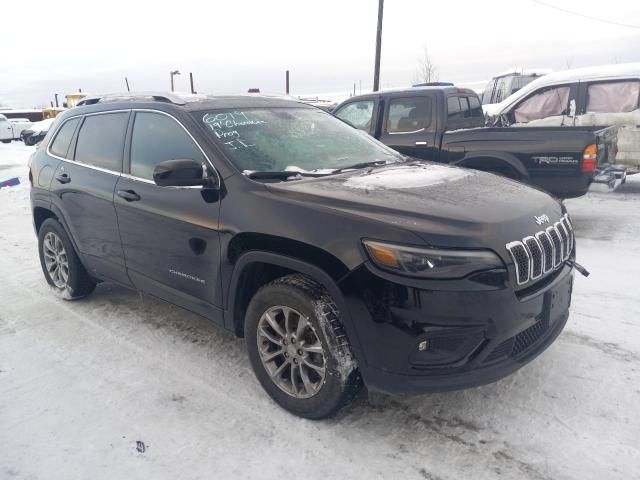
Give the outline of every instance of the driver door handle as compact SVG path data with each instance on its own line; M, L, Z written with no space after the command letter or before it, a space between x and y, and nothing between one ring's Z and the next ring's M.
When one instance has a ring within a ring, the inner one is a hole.
M117 195L122 198L128 202L139 201L141 198L135 191L131 190L117 190Z
M66 173L61 173L57 175L56 174L55 178L59 183L66 184L70 182L71 181L71 177Z

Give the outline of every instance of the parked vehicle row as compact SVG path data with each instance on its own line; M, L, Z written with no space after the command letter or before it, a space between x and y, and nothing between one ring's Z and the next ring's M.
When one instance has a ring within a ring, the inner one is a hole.
M617 150L614 162L636 169L640 169L640 63L603 66L562 71L548 74L534 81L500 103L486 108L490 125L526 127L555 126L569 127L580 126L606 126L613 125L619 127Z
M21 133L32 124L27 118L8 118L4 115L0 113L0 140L4 143L9 143L13 140L21 139Z
M56 119L54 118L50 118L32 124L21 133L20 137L23 141L26 146L34 145L38 143L43 140Z
M520 368L547 348L562 330L568 318L575 264L575 243L572 223L563 205L544 192L493 174L408 158L323 111L297 101L264 97L128 96L87 98L80 107L64 112L30 159L31 203L43 273L50 286L71 300L91 294L97 282L106 280L146 292L204 316L245 339L250 360L260 384L279 405L304 418L328 417L352 398L363 384L370 390L391 393L441 391L492 382ZM428 130L420 123L430 116L438 129L445 116L444 104L456 98L460 123L467 114L481 123L479 100L468 92L442 88L416 91L409 101L375 97L370 107L344 106L359 112L370 111L372 129L383 115L386 133Z
M483 105L500 103L514 93L538 78L549 73L552 70L544 69L514 69L494 76L486 86L481 96Z
M334 115L367 133L401 153L412 157L492 172L537 186L561 198L580 196L586 193L598 165L611 161L615 154L616 127L605 128L589 126L565 128L556 127L516 128L485 128L485 118L478 95L473 90L450 87L418 87L409 89L384 91L350 98L335 108Z

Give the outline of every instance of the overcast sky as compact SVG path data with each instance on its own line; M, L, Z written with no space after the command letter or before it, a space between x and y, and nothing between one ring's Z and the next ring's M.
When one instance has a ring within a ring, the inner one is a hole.
M173 1L169 9L159 2L67 0L2 1L0 31L3 52L0 62L0 103L20 108L47 105L56 92L62 95L78 90L95 93L125 90L124 76L128 77L133 90L169 90L169 70L179 69L183 75L176 77L176 89L189 91L188 72L194 72L196 90L208 93L244 93L249 87L260 87L262 92L284 93L284 70L291 70L292 94L302 94L347 91L361 81L364 91L371 88L374 58L377 0L285 0ZM382 87L408 85L413 80L421 52L426 44L442 80L458 82L480 82L512 66L560 69L583 66L640 61L640 0L545 0L557 6L610 21L633 25L638 28L622 27L558 11L531 0L439 1L411 0L386 0L384 16L381 82Z

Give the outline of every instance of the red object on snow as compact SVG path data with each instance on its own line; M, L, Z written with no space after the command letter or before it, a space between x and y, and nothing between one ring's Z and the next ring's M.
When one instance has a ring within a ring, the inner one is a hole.
M15 178L7 179L9 180L0 181L0 188L15 186L20 184L20 181L18 177L13 177Z

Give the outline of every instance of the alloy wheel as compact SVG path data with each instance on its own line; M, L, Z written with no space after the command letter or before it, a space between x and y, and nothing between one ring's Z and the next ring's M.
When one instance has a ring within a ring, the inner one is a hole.
M265 311L258 322L257 343L261 361L273 382L284 392L296 398L309 398L317 394L325 381L326 373L326 357L320 340L308 318L296 310L285 306L274 306Z
M56 287L62 289L67 286L69 278L69 263L66 251L63 243L59 236L52 232L48 232L45 236L42 245L45 267L52 281Z

